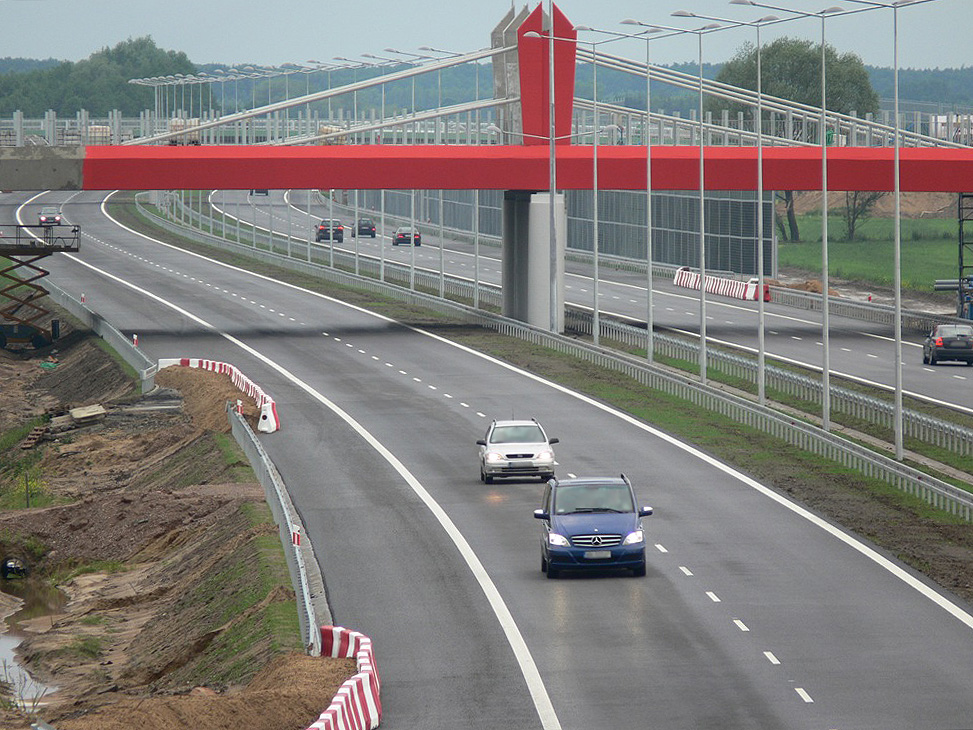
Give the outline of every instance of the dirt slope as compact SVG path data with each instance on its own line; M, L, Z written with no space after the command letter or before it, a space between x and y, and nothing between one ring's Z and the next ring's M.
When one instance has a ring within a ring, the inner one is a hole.
M279 540L260 488L228 438L224 404L241 396L225 376L173 367L156 377L161 390L148 399L139 398L117 364L81 333L65 336L51 357L25 359L0 350L0 433L45 413L59 413L70 407L100 402L109 410L105 420L25 451L15 447L0 456L0 496L16 487L18 470L27 468L50 504L34 509L0 510L0 553L21 555L32 564L34 582L54 574L68 601L58 614L20 621L17 628L28 635L19 649L33 675L60 690L39 700L38 716L61 730L153 730L246 728L254 730L297 730L315 721L343 680L355 672L352 660L309 659L302 653L296 631L289 646L280 645L267 623L290 621L295 629L294 597L282 559L265 572L266 546ZM0 704L0 726L6 730L28 730L31 719ZM247 598L270 578L278 581L254 606ZM0 612L8 614L14 602L0 593ZM244 412L255 421L258 409L248 401Z

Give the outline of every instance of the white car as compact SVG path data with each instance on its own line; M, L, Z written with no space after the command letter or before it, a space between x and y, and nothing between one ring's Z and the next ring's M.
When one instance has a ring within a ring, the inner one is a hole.
M494 420L488 428L484 438L476 441L479 448L480 480L490 485L498 477L538 477L545 481L553 477L556 463L552 445L560 441L556 438L549 438L536 419L526 420Z

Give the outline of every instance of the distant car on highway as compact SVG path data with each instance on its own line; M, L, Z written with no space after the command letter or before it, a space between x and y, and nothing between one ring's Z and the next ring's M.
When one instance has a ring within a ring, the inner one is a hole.
M359 236L368 236L372 238L376 238L376 226L372 219L363 217L358 219L356 227L353 230L351 234Z
M324 240L332 240L339 243L343 242L344 228L340 220L336 219L324 219L316 226L315 237L315 241L320 242Z
M490 485L498 477L540 477L545 480L553 477L556 463L552 445L560 441L556 438L549 438L539 423L532 420L493 420L484 437L476 442L479 447L480 480Z
M421 246L421 234L417 227L414 229L408 226L396 228L392 241L393 245L400 245L398 244L408 245L413 242L415 246Z
M942 324L935 326L925 340L923 346L923 363L934 365L941 361L964 361L969 365L973 365L973 325L955 324Z
M61 225L61 215L59 209L55 206L44 206L39 213L38 218L39 225L44 226L50 226Z
M638 507L631 481L623 474L619 477L552 479L546 485L540 508L534 511L534 517L543 523L541 534L541 570L550 578L557 578L562 570L602 570L608 568L630 569L637 578L646 575L645 537L641 518L652 514L652 508L647 506Z

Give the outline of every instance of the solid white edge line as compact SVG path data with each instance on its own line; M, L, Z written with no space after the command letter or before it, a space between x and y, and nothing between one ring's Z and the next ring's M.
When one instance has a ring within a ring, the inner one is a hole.
M891 574L949 613L973 630L973 616L911 574L856 538L822 519L816 515L739 471L690 445L627 414L587 396L495 358L425 330L397 323L423 335L535 381L607 413L644 432L656 437L713 467L730 477L751 488L841 541ZM387 322L394 322L390 318L303 288L262 275L247 271L165 243L156 241L117 222L106 213L105 204L112 193L101 203L104 214L119 226L141 237L221 266L324 299Z
M973 629L973 616L868 546L742 473L685 443L624 413L582 394L435 334L410 326L411 330L526 377L601 410L689 454L758 492L828 533L875 563L968 626ZM442 509L399 461L347 414L311 388L281 368L280 372L318 399L361 433L397 469L437 518L457 545L480 584L497 616L519 663L544 728L560 728L560 724L533 659L519 630L497 589L465 539ZM388 322L392 319L306 289L232 266L151 238L122 224L109 215L105 206L114 191L105 197L101 205L102 213L115 224L139 237L212 263L324 299ZM235 338L221 333L227 339L276 369L280 367ZM136 287L104 272L108 276L132 288ZM178 311L179 307L165 303Z
M173 310L217 334L270 367L334 413L346 423L397 471L436 518L461 554L484 593L500 624L518 662L543 727L549 730L560 730L561 726L536 665L523 637L500 593L472 548L444 510L409 470L384 445L343 409L286 369L258 351L233 336L223 332L201 318L153 293L94 266L71 254L65 254L70 259ZM109 214L105 206L114 191L105 197L101 205L103 215L121 228L150 241L182 250L157 241L122 224ZM234 267L221 264L237 271L245 271ZM259 276L268 281L275 281L269 277ZM206 257L192 254L209 261Z

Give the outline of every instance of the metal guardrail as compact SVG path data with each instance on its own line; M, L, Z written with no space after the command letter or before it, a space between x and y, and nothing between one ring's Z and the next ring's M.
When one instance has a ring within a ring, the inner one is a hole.
M960 456L973 456L973 429L946 421L906 408L901 412L904 436L945 449ZM833 384L830 389L832 410L892 430L894 427L894 403ZM820 380L771 365L765 365L765 387L809 403L822 404L824 386ZM707 356L713 368L735 378L756 384L758 376L758 364L754 359L708 347ZM653 339L655 354L692 363L699 362L699 344L693 341L662 333L655 333ZM635 347L644 347L646 337L644 329L602 317L600 324L601 337ZM587 312L568 310L567 321L575 331L590 335L592 331L592 316Z
M66 310L103 339L138 373L142 394L154 389L154 378L158 366L143 354L129 339L97 313L53 283L45 282L51 297L59 306Z
M903 409L903 435L944 449L961 456L973 455L973 429L909 409ZM832 384L831 389L833 410L891 430L894 426L894 405L886 400ZM770 365L765 368L765 382L768 387L788 396L819 406L823 401L823 386L819 379ZM731 376L756 385L758 378L758 365L755 359L709 347L708 355L714 367ZM657 332L653 337L655 354L698 364L700 347L695 341ZM832 314L892 324L895 310L883 305L836 301L830 299ZM603 337L633 347L645 347L645 329L602 316L599 330ZM778 301L786 306L792 302L807 310L822 307L822 295L774 287L771 294L783 296ZM452 300L469 301L473 295L473 283L468 280L446 276L444 282L444 294ZM589 312L567 308L566 321L574 330L587 335L592 334L592 318ZM387 281L409 286L409 268L385 261L385 277ZM500 308L502 303L499 287L480 283L480 304ZM439 291L439 274L416 270L416 286L426 291ZM621 257L609 257L607 263L629 270L645 272L645 262ZM371 258L359 257L359 273L378 278L381 264ZM354 256L335 250L335 264L347 270L354 268ZM915 327L934 320L928 313L912 312L910 318L903 317L903 323L911 321ZM657 263L652 269L664 278L674 276L677 267ZM184 216L200 226L208 220L184 206ZM266 229L258 229L258 243L269 248L271 239ZM590 259L590 253L571 250L569 255L580 260ZM275 239L278 251L285 252L284 236ZM184 235L189 229L174 225L169 230ZM935 317L936 322L952 319L947 317Z
M309 540L300 540L300 545L295 545L291 534L295 528L304 535L304 528L280 475L243 416L227 403L227 414L233 436L247 457L265 491L266 499L278 528L290 575L298 600L298 617L303 644L311 656L321 656L320 625L331 623L331 617L318 564Z
M408 281L409 271L385 263L386 282L307 261L296 260L274 252L242 245L208 234L192 232L195 239L272 264L314 275L326 281L352 286L401 301L463 318L467 321L629 376L641 384L687 401L696 407L706 408L800 448L882 481L968 522L973 522L973 494L827 431L746 399L673 373L634 357L535 328L526 324L419 291L406 289L391 283L392 279ZM415 271L416 287L438 291L439 275ZM447 288L447 297L453 292L461 292L464 299L471 296L471 283L453 278ZM185 236L188 230L163 220L143 208L143 212L164 227ZM359 272L375 274L378 262L359 259ZM335 263L342 266L353 265L354 256L339 256L336 250ZM499 303L499 292L494 289L481 292L481 301L492 298Z

